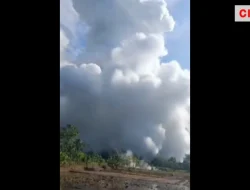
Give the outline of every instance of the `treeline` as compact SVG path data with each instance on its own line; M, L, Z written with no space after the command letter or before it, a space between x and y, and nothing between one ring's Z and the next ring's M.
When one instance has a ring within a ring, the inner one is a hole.
M77 128L71 125L66 126L68 127L61 128L60 133L60 165L67 165L79 163L83 163L87 167L92 167L97 165L104 168L108 166L114 169L121 167L138 167L140 164L140 159L136 156L125 156L121 150L121 152L113 151L108 152L106 151L100 153L90 152L85 152L86 147L86 143L80 140L79 132ZM189 170L189 164L190 162L189 155L187 155L183 162L177 162L175 158L166 159L159 157L157 157L150 162L150 165L158 168L162 170L166 168L174 169L175 170L179 169L184 170Z
M60 130L60 164L63 165L67 165L79 163L84 163L86 167L92 167L97 165L105 168L106 167L108 166L114 169L117 169L118 167L129 166L131 161L134 163L138 163L140 161L134 156L130 157L129 159L123 155L117 152L112 151L108 153L106 152L99 154L92 152L85 152L84 150L86 147L86 143L80 140L79 132L77 128L71 125L66 126L68 127L62 128Z
M177 162L175 158L173 157L166 159L161 157L157 157L153 159L150 163L150 165L154 166L162 170L172 169L177 170L185 170L190 171L190 155L186 155L183 161L184 162Z

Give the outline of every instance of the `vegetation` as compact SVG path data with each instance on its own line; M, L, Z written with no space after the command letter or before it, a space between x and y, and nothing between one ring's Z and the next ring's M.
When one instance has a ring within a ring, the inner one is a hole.
M153 159L150 163L152 165L157 167L161 169L166 168L164 169L170 168L168 169L179 170L185 170L190 171L190 155L186 155L183 161L184 162L177 162L175 158L171 157L169 159L165 159L161 157L157 157Z
M141 159L134 155L132 157L128 157L123 154L114 151L110 152L103 152L99 154L92 152L87 152L89 153L84 152L84 148L86 148L86 144L80 140L79 132L77 128L69 124L66 128L61 128L60 135L60 165L68 165L73 164L80 163L84 164L87 168L92 167L97 165L104 168L108 166L114 169L117 169L123 167L135 167L139 166ZM177 162L175 158L171 157L172 158L166 159L161 157L157 157L150 162L149 164L158 168L162 170L172 169L173 170L185 170L190 171L190 155L186 155L186 156L183 162Z
M80 140L79 133L76 127L72 126L73 125L69 125L65 128L62 128L60 132L60 159L61 163L75 162L84 161L86 157L86 156L83 152L84 147L84 143Z

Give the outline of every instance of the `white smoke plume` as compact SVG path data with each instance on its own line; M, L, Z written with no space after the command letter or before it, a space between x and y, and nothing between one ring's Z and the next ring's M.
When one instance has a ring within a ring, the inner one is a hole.
M151 166L146 162L143 160L138 160L138 162L135 161L133 153L131 150L127 150L126 153L122 154L121 153L122 158L128 161L127 166L128 167L140 169L149 170L157 170L156 168Z
M167 8L166 0L72 0L60 0L61 5L60 24L60 100L61 104L60 111L60 119L61 125L71 124L79 127L82 137L96 151L113 148L130 150L139 155L149 159L158 154L168 157L172 156L180 160L190 151L190 74L188 70L183 70L178 62L174 60L168 63L162 63L160 59L168 54L164 37L173 30L175 23ZM68 59L68 51L72 49L69 44L79 38L83 39L84 48L74 61ZM78 25L84 25L88 27L84 33L76 32Z
M127 150L126 153L122 154L121 153L122 158L128 161L127 166L129 167L136 168L138 164L137 164L133 158L133 154L131 150Z

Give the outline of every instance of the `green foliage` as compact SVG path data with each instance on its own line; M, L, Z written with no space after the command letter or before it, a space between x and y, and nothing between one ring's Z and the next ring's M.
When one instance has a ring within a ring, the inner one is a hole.
M79 160L77 161L84 162L85 162L85 161L87 157L87 155L85 153L81 152L78 153L78 158Z
M97 163L99 165L103 165L101 164L105 163L105 161L100 155L95 153L96 154L94 154L90 157L91 161Z
M120 166L122 165L122 161L121 157L117 154L115 155L113 155L108 158L107 162L108 166L109 166L114 169L116 169Z
M97 165L101 166L105 164L105 160L99 155L95 153L91 154L89 154L85 156L85 160L84 160L86 167L90 166Z
M185 170L189 171L190 169L190 155L186 155L183 161L184 162L177 162L175 158L173 157L168 158L170 159L165 159L161 157L156 157L156 158L152 160L150 164L157 167L162 169L164 168L168 170L169 171L170 169L175 170Z
M63 156L65 157L65 155L72 161L80 161L84 156L82 152L84 147L84 143L80 141L79 132L77 128L71 125L69 125L65 128L62 128L60 132L60 151L62 154L62 155L60 154L60 157Z
M85 163L86 167L96 165L102 166L106 166L106 163L110 168L116 169L120 167L128 166L131 161L137 166L139 165L141 159L135 155L131 157L127 157L121 154L116 151L110 152L103 152L101 157L98 153L84 153L83 151L86 146L86 144L81 141L80 138L78 129L75 126L69 125L67 127L61 128L60 135L60 163L63 165L71 163L78 163L80 162ZM161 169L167 169L169 172L169 169L174 170L183 170L190 171L190 155L186 155L183 162L177 162L175 158L171 157L172 158L166 159L161 157L157 157L151 161L150 165L157 167Z
M65 153L64 152L60 152L60 163L64 165L68 163L70 160L69 156Z

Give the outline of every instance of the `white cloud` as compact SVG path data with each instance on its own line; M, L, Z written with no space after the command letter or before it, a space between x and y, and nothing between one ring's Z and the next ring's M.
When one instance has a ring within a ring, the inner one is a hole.
M60 54L62 54L68 45L69 43L69 41L65 34L63 30L60 30Z
M72 0L60 0L60 24L66 28L73 34L75 34L77 24L79 21L79 16L78 14L75 10L73 6Z
M190 150L189 134L185 128L189 128L189 114L190 82L189 71L183 70L176 61L164 64L160 63L160 58L168 53L164 43L164 34L173 30L174 22L173 18L169 13L164 0L149 0L145 1L135 0L115 0L103 1L89 0L74 0L73 4L76 11L63 11L68 14L79 15L80 22L87 24L89 29L86 35L85 51L79 56L77 61L71 64L64 56L61 62L60 80L61 84L61 124L70 123L79 127L83 138L96 150L108 148L125 148L146 157L159 153L165 156L174 156L180 159ZM60 47L62 56L68 43L62 34ZM70 31L75 27L75 22L66 24ZM62 19L71 15L61 15ZM69 41L72 39L67 36ZM63 28L60 33L63 34Z

